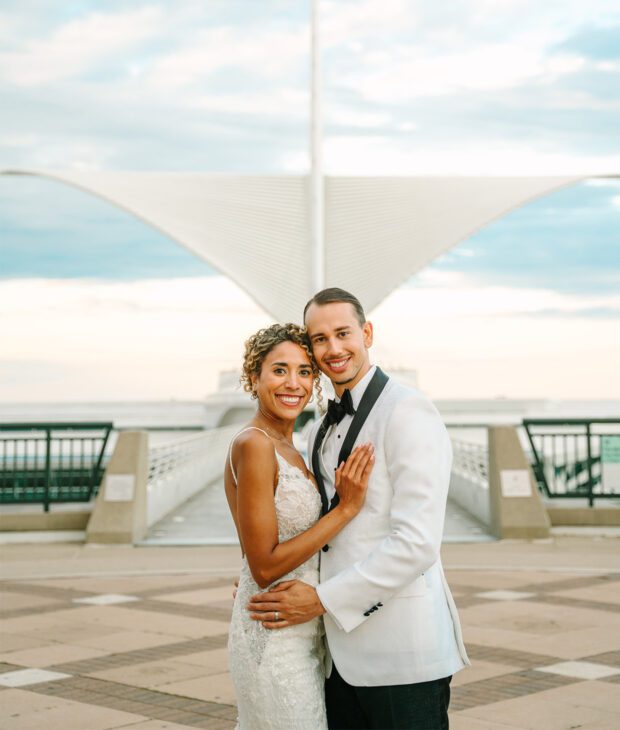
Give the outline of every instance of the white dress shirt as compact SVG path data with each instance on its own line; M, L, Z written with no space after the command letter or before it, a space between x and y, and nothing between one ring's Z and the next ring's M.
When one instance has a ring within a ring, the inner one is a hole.
M339 423L331 426L322 444L320 464L327 498L330 502L335 494L335 486L334 475L335 469L339 466L337 462L340 451L348 430L354 417L347 414ZM353 406L357 410L364 393L376 370L376 366L372 366L360 381L350 390ZM339 403L340 398L334 398Z

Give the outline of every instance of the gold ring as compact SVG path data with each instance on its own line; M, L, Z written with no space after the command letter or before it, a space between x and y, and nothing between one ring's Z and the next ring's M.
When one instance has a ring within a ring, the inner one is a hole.
M277 622L280 620L279 617L279 613L280 612L276 611L274 613L274 621Z

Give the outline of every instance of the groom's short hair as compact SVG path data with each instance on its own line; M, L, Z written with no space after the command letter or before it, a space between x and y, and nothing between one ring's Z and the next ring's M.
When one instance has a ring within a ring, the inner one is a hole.
M340 288L335 287L331 287L322 290L313 296L305 305L303 314L304 322L308 308L313 304L320 306L332 303L342 302L351 304L361 327L366 321L364 310L359 300L352 294Z

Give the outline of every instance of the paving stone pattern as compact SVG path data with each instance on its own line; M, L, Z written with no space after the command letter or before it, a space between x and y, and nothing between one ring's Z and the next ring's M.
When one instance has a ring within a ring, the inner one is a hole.
M3 631L0 646L0 727L18 730L40 726L48 729L83 726L105 730L122 727L176 729L187 727L223 730L235 727L234 693L227 670L226 647L233 575L199 578L191 574L168 576L56 579L2 582L0 609ZM620 704L617 699L620 680L620 574L559 576L548 573L460 570L448 574L462 618L465 638L473 666L453 677L451 710L452 728L521 728L552 727L544 719L552 706L557 708L553 728L620 728ZM93 605L79 601L100 596L117 596L115 604ZM552 671L556 664L570 676ZM594 681L582 678L589 675L602 677ZM123 595L138 599L123 602ZM57 679L37 681L50 675Z

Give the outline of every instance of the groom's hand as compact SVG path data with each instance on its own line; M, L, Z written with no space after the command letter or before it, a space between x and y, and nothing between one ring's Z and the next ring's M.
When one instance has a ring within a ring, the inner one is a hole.
M261 622L264 627L270 629L278 629L306 622L326 612L314 587L301 581L294 580L283 582L272 588L269 592L257 594L251 597L250 602L247 607L251 614L251 618Z

